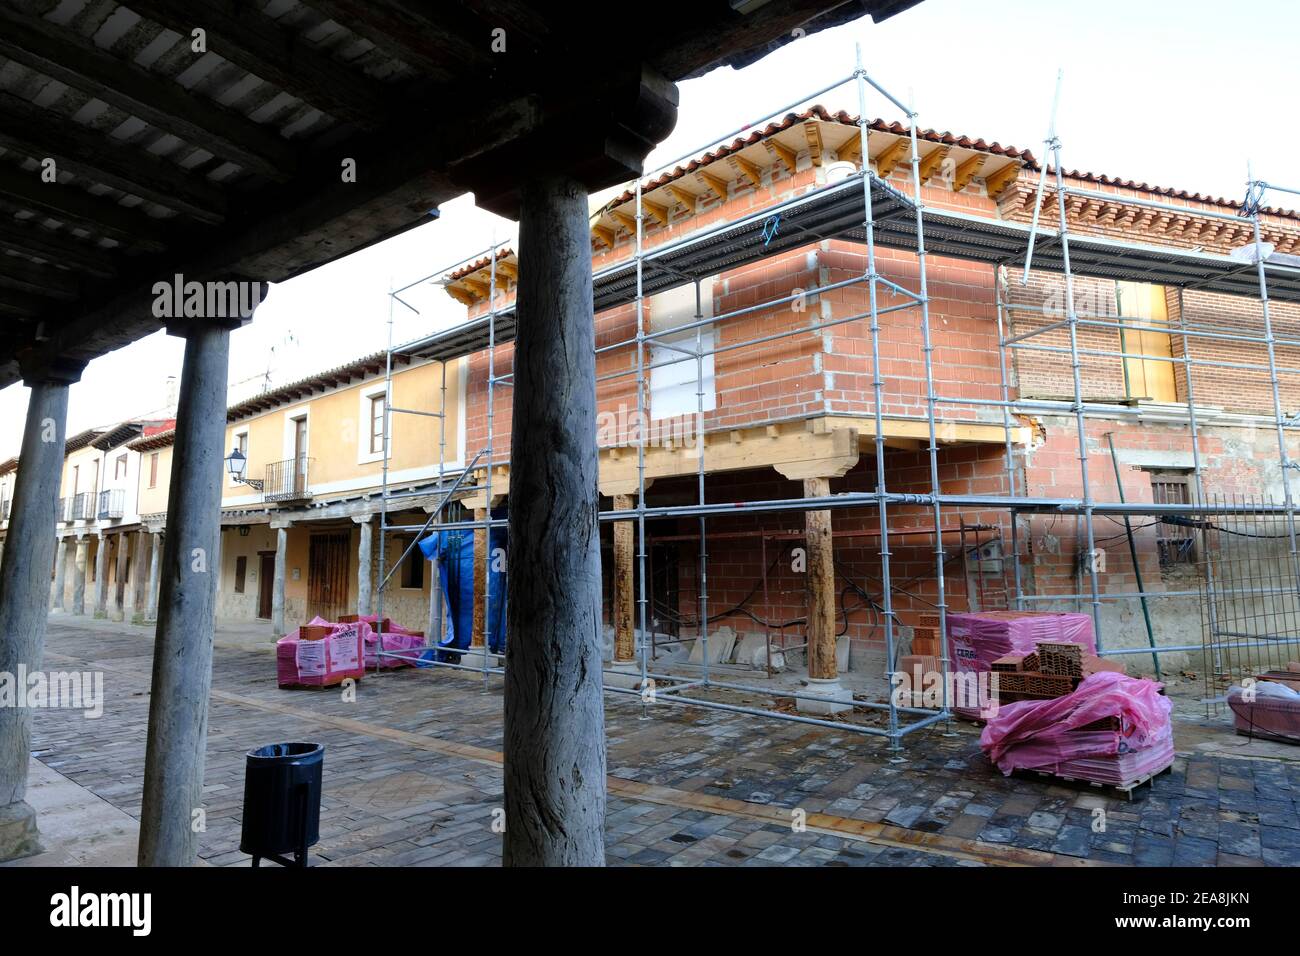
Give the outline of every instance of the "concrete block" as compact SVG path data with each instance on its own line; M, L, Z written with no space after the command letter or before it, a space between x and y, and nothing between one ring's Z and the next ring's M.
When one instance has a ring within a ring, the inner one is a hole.
M709 664L715 664L730 660L736 643L736 634L732 628L724 626L708 632L708 642ZM689 659L691 663L703 664L703 640L697 639L693 644Z

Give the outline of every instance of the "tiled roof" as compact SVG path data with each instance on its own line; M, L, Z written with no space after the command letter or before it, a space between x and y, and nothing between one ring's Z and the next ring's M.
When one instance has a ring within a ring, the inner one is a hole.
M1241 209L1241 201L1207 195L1173 188L1153 185L1143 182L1084 171L1076 170L1062 171L1065 177L1114 188L1130 189L1164 197L1219 206L1235 212ZM1300 219L1300 211L1271 207L1263 207L1260 211L1266 214L1287 218ZM1049 175L1053 168L1049 166Z
M686 164L642 184L642 192L649 192L692 173L730 155L804 122L818 120L856 128L859 119L844 111L831 112L819 104L798 113L788 113L783 117L702 155ZM950 133L928 129L917 131L918 140L990 153L1022 161L1031 169L1038 169L1037 161L1030 151ZM910 128L898 122L887 122L878 118L868 122L868 131L907 136ZM605 208L621 205L635 197L634 191L628 190L608 203Z

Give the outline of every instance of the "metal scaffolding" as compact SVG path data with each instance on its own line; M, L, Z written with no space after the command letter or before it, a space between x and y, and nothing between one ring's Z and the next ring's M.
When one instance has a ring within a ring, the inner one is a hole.
M635 352L631 366L598 376L598 384L631 378L636 392L637 487L632 507L603 510L600 521L635 523L638 688L606 685L606 691L641 697L644 717L659 702L701 707L882 737L896 753L905 735L950 720L948 641L941 641L942 703L937 707L903 707L894 700L852 700L854 708L881 716L884 726L815 717L716 699L730 692L835 705L844 700L780 687L720 680L709 666L708 520L720 516L869 509L879 522L880 612L887 681L897 665L898 626L890 561L891 517L899 507L928 509L939 634L945 636L948 608L945 566L953 557L944 544L946 514L985 510L1008 515L1011 575L1008 602L1018 610L1070 601L1087 603L1102 655L1132 655L1198 651L1218 657L1227 634L1215 619L1225 596L1237 601L1255 585L1235 578L1225 586L1206 540L1233 521L1266 519L1281 526L1289 547L1289 581L1300 593L1300 569L1286 435L1300 425L1284 415L1278 376L1300 371L1278 364L1275 345L1300 346L1300 340L1275 337L1268 297L1300 303L1300 269L1269 260L1259 225L1267 184L1253 180L1240 215L1082 189L1065 182L1053 116L1030 226L925 207L916 114L863 70L860 58L851 74L710 143L706 149L839 88L856 88L861 169L755 213L646 248L643 180L706 151L693 150L645 173L635 184L635 243L631 256L595 272L593 283L596 312L627 304L635 309L635 335L596 348L598 355L623 350ZM514 305L498 301L497 263L505 249L495 242L489 249L391 292L381 537L394 533L416 535L378 589L379 619L383 619L385 584L429 529L489 534L508 523L491 515L493 471L508 460L493 449L496 386L511 383L496 373L496 347L514 336ZM705 358L787 337L816 333L852 323L861 323L870 341L875 490L772 500L709 501L706 497ZM1125 501L1117 474L1120 501L1098 501L1089 469L1087 420L1095 416L1121 420L1139 410L1087 398L1082 373L1084 358L1172 362L1183 370L1196 500L1185 502ZM392 407L392 361L394 354L443 362L443 414L446 408L446 362L486 352L486 444L472 461L447 469L444 417L437 480L426 488L390 492L388 469L392 414L430 412ZM801 297L865 286L867 309L729 343L705 341L705 330L793 301L792 294L706 317L701 302L701 282L708 277L829 239L864 245L866 266L861 275L802 290ZM1282 481L1282 502L1213 496L1203 473L1192 369L1207 366L1268 374ZM926 257L931 253L990 265L994 277L999 399L942 395L936 388ZM890 492L884 421L887 384L881 370L881 316L902 311L915 315L923 352L929 492ZM1101 584L1095 521L1132 516L1189 529L1201 539L1203 587L1189 591L1107 591ZM691 519L697 523L697 634L702 660L690 673L665 673L655 667L648 520ZM697 467L693 503L651 506L646 499L648 372L685 360L695 362ZM1255 253L1252 260L1070 233L1067 207L1070 197L1137 205L1163 212L1251 222ZM986 408L1001 417L1006 486L1002 494L955 494L942 491L938 427L943 406ZM456 327L398 347L391 342L392 307L410 287L436 279L485 255L489 261L487 311ZM1106 647L1103 602L1203 594L1208 621L1203 644ZM1072 497L1031 496L1014 438L1019 414L1073 418L1081 493ZM1075 556L1088 585L1068 593L1028 594L1022 566L1022 517L1075 516L1085 548ZM1177 327L1136 324L1075 307L1074 276L1157 283L1176 290L1180 307ZM870 90L905 114L910 150L910 196L880 179L871 170L866 102ZM1190 323L1181 302L1185 289L1260 299L1263 336ZM1066 356L1070 371L1070 394L1063 399L1022 398L1013 377L1019 352ZM1181 339L1181 355L1164 357L1090 347L1080 340L1084 330L1139 331L1146 329ZM646 300L659 292L694 284L696 308L692 320L656 331L647 327ZM1062 311L1012 301L1009 270L1023 267L1022 285L1034 271L1060 276L1066 294ZM484 645L478 666L430 659L442 636L442 597L436 594L424 651L379 653L489 675L504 673ZM1263 345L1268 364L1193 358L1188 343L1200 339ZM473 520L444 520L444 512L472 471L482 471L488 511ZM877 271L877 245L916 254L915 289L892 281ZM403 496L437 495L423 524L389 523ZM1040 223L1045 194L1055 195L1056 229ZM657 363L646 353L654 345L676 354ZM482 583L486 602L491 600L489 560ZM1065 346L1042 342L1050 333L1066 336ZM882 305L881 292L904 301ZM1282 639L1300 645L1299 632ZM693 349L681 338L694 331ZM767 228L780 215L780 232Z

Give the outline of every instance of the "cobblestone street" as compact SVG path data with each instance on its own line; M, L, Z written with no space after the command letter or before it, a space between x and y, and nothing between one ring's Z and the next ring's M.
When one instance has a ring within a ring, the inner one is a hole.
M618 865L995 865L1289 865L1300 863L1300 768L1287 748L1235 738L1226 722L1208 723L1182 701L1175 722L1176 764L1129 800L1038 779L1005 779L981 756L976 728L954 723L955 735L925 732L909 739L905 762L891 763L882 741L821 728L660 703L643 720L637 700L606 695L609 758L608 859ZM206 769L206 831L200 855L209 865L248 865L239 848L244 752L255 746L282 740L319 740L326 748L321 840L312 852L313 865L491 865L500 862L500 837L490 826L501 798L501 683L450 672L406 669L362 680L352 703L336 691L283 691L276 688L274 661L266 651L232 649L218 645L215 660ZM33 751L45 766L134 818L139 816L152 648L150 631L125 625L54 618L46 645L46 670L104 670L104 716L89 721L77 710L44 710L36 715ZM792 829L796 809L806 813L807 831ZM1096 808L1106 809L1104 833L1094 827Z

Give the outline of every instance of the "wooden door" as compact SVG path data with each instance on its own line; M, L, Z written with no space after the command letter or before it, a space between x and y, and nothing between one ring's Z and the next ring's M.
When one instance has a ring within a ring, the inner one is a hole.
M260 562L259 571L259 583L258 618L266 620L272 619L273 614L273 599L275 556L275 552L265 551L259 553Z
M337 621L340 615L349 613L350 556L352 536L348 531L311 534L309 546L308 598L307 619L319 615L329 621Z

